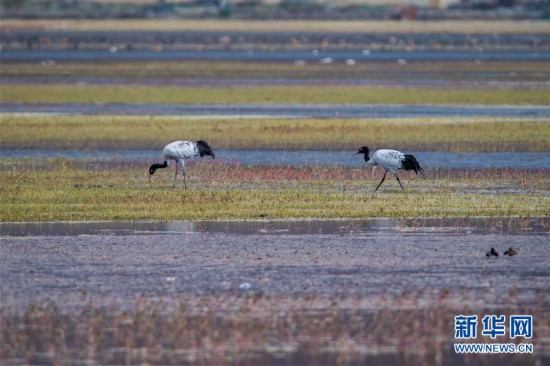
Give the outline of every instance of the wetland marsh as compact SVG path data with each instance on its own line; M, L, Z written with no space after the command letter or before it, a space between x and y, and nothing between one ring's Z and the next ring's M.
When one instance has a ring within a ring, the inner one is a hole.
M386 23L260 22L55 22L11 21L1 24L0 113L0 360L2 364L217 364L226 363L299 364L540 365L550 360L549 236L550 228L550 69L544 57L548 54L548 27L543 23L420 23L414 32L409 22ZM460 314L532 314L535 323L534 354L464 355L453 353L454 317ZM147 167L158 160L167 142L206 139L218 157L187 162L187 190L172 187L174 166L149 180ZM350 157L362 145L414 153L425 170L421 175L399 172L406 192L391 178L373 195L382 172L366 169L362 157ZM196 47L210 37L205 46L217 60L163 60L162 50L189 50L204 56ZM53 51L79 59L88 49L112 59L100 62L41 58ZM128 47L147 51L145 59L123 60ZM442 48L466 55L438 62ZM514 61L488 61L501 48ZM425 62L406 56L425 50L433 58ZM104 30L112 30L112 39L94 43ZM284 48L292 55L277 61L272 56ZM497 259L484 256L492 246L502 254ZM347 57L326 60L331 49ZM517 249L517 257L502 256L509 247ZM266 60L251 61L257 50ZM231 54L239 54L239 60L227 61ZM379 50L381 59L368 59Z
M467 358L452 353L454 315L467 311L477 314L496 311L505 315L527 312L537 320L537 338L549 337L547 259L548 219L470 219L452 218L448 219L394 219L259 221L112 222L39 224L0 224L3 234L0 273L3 279L3 356L6 364L53 362L51 357L64 362L138 363L193 364L235 362L272 363L297 362L344 363L409 364L441 363L459 365L473 360L489 364L534 364L548 360L550 349L547 343L538 342L536 355L471 356ZM501 252L511 245L519 251L518 257L486 259L484 251L493 245Z

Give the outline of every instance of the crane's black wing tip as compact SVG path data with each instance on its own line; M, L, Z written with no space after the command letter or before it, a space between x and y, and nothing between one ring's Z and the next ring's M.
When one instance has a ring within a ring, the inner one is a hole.
M412 170L417 174L423 171L423 169L413 155L404 155L404 158L402 162L404 171L405 170Z
M202 157L206 155L211 156L212 156L213 160L215 157L215 155L208 143L202 140L199 140L195 142L199 151L199 155Z

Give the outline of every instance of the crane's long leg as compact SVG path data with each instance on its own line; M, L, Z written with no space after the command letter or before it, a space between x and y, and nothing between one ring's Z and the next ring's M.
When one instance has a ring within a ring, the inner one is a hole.
M174 189L176 185L176 180L178 172L179 165L180 164L176 163L176 170L174 178L173 187Z
M184 184L185 189L187 190L186 179L186 174L184 169L182 165L182 172L183 176Z
M385 172L383 177L382 179L376 188L374 192L376 192L383 182L384 182L387 172Z
M400 181L398 176L397 175L396 173L395 176L403 191L404 191L404 189Z

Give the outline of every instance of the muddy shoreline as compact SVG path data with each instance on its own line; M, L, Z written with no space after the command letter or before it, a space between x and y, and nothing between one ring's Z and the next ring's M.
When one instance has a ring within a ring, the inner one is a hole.
M250 283L250 293L260 292L269 296L285 296L300 295L349 297L398 296L404 292L423 293L429 304L432 292L449 291L456 294L468 293L486 306L504 301L511 291L516 291L519 303L527 304L540 292L549 291L550 275L547 269L548 245L548 218L527 221L520 219L472 219L416 220L404 224L398 220L270 222L198 222L191 226L185 223L129 223L124 230L124 223L114 224L116 230L93 230L102 223L78 224L34 224L42 234L30 229L32 224L2 224L0 241L3 306L22 308L49 298L60 301L60 306L70 308L83 305L82 295L99 297L106 295L129 301L140 295L167 299L176 296L232 295L242 292L241 283ZM501 253L500 258L486 258L485 253L493 246ZM506 257L501 254L510 246L520 253L514 257ZM15 236L15 226L26 227ZM64 227L67 235L59 235L60 227Z

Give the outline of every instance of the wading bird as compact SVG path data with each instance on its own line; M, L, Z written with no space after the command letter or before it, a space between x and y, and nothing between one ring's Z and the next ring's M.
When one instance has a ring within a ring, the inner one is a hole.
M185 189L187 189L185 176L184 161L187 159L198 156L202 157L208 155L214 159L215 155L211 148L205 141L200 140L198 141L176 141L169 144L163 149L163 156L164 160L163 164L152 164L149 169L150 179L157 169L167 168L171 160L176 160L176 170L174 178L174 183L173 187L175 187L179 164L182 168L182 173L184 180Z
M363 145L355 155L364 154L364 158L368 165L373 166L382 166L385 170L384 176L376 188L375 193L384 181L388 171L394 174L403 191L405 191L397 175L397 171L401 169L408 170L413 170L417 174L423 170L416 159L413 155L407 155L395 150L381 149L375 152L372 157L369 157L369 148Z

